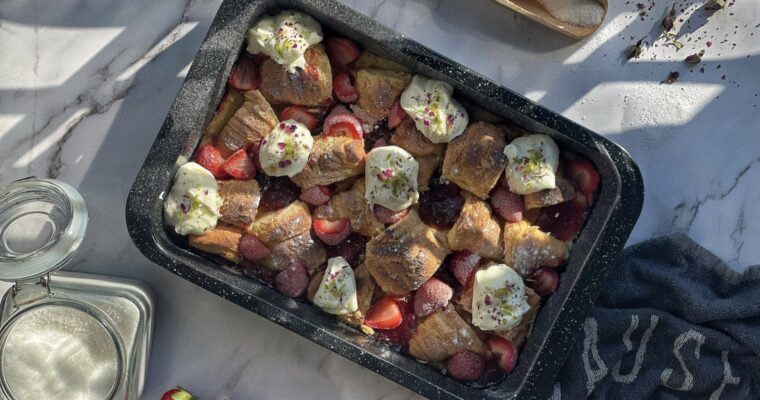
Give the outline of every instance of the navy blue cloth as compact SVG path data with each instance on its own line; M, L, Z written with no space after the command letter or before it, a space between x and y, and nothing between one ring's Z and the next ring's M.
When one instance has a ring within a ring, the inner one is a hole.
M733 271L717 257L681 234L651 240L626 249L618 264L614 266L608 283L598 299L555 384L552 400L597 399L760 399L760 265L749 267L743 274Z

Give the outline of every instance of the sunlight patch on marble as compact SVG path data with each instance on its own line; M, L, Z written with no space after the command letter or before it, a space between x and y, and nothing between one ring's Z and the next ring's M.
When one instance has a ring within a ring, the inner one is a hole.
M192 64L192 61L190 62L178 72L177 76L178 78L182 78L184 79L187 75Z
M1 138L11 131L25 118L25 114L0 114L0 138Z
M60 86L66 82L124 31L125 27L66 28L43 26L37 27L4 20L0 32L0 43L3 43L3 54L13 54L13 57L0 57L0 89L23 89L30 88L41 89ZM44 48L44 52L39 52L37 48Z
M25 168L29 166L42 155L48 151L60 141L70 129L88 115L92 111L86 107L81 107L69 115L65 120L60 123L54 124L58 127L46 135L37 142L32 145L30 149L23 153L12 165L13 168Z
M132 79L140 69L150 62L162 52L195 29L199 23L198 21L189 21L179 25L169 33L138 60L123 71L117 78L118 81L126 81Z
M597 52L603 43L618 35L636 21L636 18L630 18L630 13L620 13L610 20L605 20L602 27L596 32L586 41L576 51L563 61L562 65L570 65L583 63L585 61L596 52Z

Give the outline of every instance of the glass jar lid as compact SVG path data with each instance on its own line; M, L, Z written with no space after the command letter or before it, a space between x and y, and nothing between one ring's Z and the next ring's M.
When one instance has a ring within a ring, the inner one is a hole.
M74 188L63 182L32 177L16 181L0 190L0 280L12 282L37 278L61 267L69 261L80 245L85 235L88 218L88 212L83 198Z

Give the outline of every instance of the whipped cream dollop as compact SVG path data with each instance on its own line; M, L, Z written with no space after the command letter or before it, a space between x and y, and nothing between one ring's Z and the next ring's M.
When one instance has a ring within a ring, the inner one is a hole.
M299 122L291 119L279 123L262 141L259 151L259 161L265 173L271 176L285 176L292 177L302 171L308 160L313 144L313 138L308 128Z
M400 105L414 121L417 128L433 143L447 143L464 132L469 120L468 114L462 105L452 97L454 89L450 84L440 81L429 79L419 75L415 75L410 84L404 91L400 98Z
M535 134L516 138L504 148L504 153L508 159L508 164L506 168L506 175L509 187L512 192L519 194L528 194L547 189L556 188L555 177L559 162L559 150L556 144L549 136L541 134Z
M314 298L314 303L326 312L331 314L338 315L352 313L358 310L358 302L357 298L355 276L352 268L343 257L333 257L328 260L326 269L318 290Z
M476 272L474 282L474 289L472 301L472 323L481 329L490 331L511 329L521 321L523 315L530 309L524 289L524 284L522 279L516 271L504 264L493 264L490 266Z
M372 149L365 157L365 196L370 205L377 204L394 211L400 211L407 208L418 201L419 195L417 189L418 163L410 153L397 146L383 146Z
M247 52L251 54L262 53L267 55L279 64L285 66L290 73L295 73L297 68L305 69L306 63L304 55L309 47L322 41L323 36L320 24L310 16L294 11L284 11L276 16L261 18L254 27L247 31Z
M218 193L218 187L217 182L212 174L200 165L194 162L188 162L180 167L175 175L174 183L164 202L164 219L167 224L173 226L176 232L181 235L192 234L201 234L216 226L218 220L220 216L221 198Z

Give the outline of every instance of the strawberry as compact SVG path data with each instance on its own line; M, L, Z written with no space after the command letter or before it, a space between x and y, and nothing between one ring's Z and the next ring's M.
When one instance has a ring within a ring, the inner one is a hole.
M347 219L341 219L334 221L316 218L313 222L313 228L315 233L325 244L334 246L341 242L350 234L351 228L350 221Z
M568 176L577 184L581 191L587 194L592 194L597 190L600 180L599 174L592 164L592 163L584 159L578 159L572 161L567 164L565 170Z
M326 51L330 60L335 66L344 67L359 58L361 51L356 43L348 39L337 37L330 37L325 40Z
M502 186L497 186L491 193L489 200L495 212L508 222L518 222L523 219L524 204L523 200L519 195L512 192L507 188Z
M375 216L378 221L384 224L393 224L399 221L405 217L409 213L409 208L404 209L400 211L393 211L383 206L379 205L374 205L373 211Z
M481 257L477 254L476 254L466 250L463 251L455 252L451 258L450 265L451 272L460 284L467 287L471 284L475 273L481 262Z
M369 310L364 320L364 324L374 329L387 330L396 328L401 324L403 319L401 309L396 300L391 296L386 296L374 303Z
M343 135L352 137L356 139L362 138L364 132L360 121L343 105L336 105L325 119L323 125L323 134L330 136L338 136Z
M552 206L544 208L541 213L534 222L542 231L550 233L557 238L564 241L573 239L578 233L584 222L588 212L589 202L586 196L591 196L591 194L586 195L578 190L574 199L570 201L565 202Z
M309 64L307 64L304 69L304 70L306 77L313 81L318 81L320 76L320 72L319 68L315 65Z
M312 132L317 128L318 122L317 118L311 113L303 106L298 105L294 105L284 109L280 114L280 120L284 121L292 119L303 124Z
M191 393L180 387L177 387L166 392L162 395L161 400L191 400L195 399Z
M244 55L237 61L233 67L228 80L228 84L234 88L243 91L253 90L257 89L261 81L259 70L256 60L252 57Z
M417 318L423 318L431 314L436 311L445 307L453 296L453 289L445 283L434 277L424 283L421 287L416 290L414 298L414 313Z
M401 107L399 98L393 104L390 109L388 118L387 123L388 128L392 129L400 125L403 120L407 115L405 110Z
M507 373L511 373L515 366L517 359L517 350L511 342L501 337L494 336L488 339L485 343L490 353L495 357L500 368Z
M306 268L299 262L295 262L295 263L284 269L275 276L275 284L277 288L283 295L294 298L300 296L305 292L309 282L309 277Z
M246 148L247 153L249 158L252 160L257 171L264 171L260 163L259 154L262 140L258 139L248 145Z
M226 160L222 156L219 150L212 145L205 145L199 149L196 155L196 162L213 174L216 179L223 179L228 177L227 173L224 171L223 166Z
M256 174L256 168L253 161L249 158L245 148L241 148L234 152L224 163L222 169L228 174L234 178L240 180L248 180L253 178Z
M241 239L238 245L238 252L244 259L252 261L260 260L268 256L270 251L255 235L246 234Z
M253 277L269 284L273 283L274 280L278 272L264 266L245 260L240 264L243 274L249 277Z
M466 350L455 354L448 359L446 363L448 374L457 379L465 381L475 381L479 379L485 368L485 360L480 354Z
M348 103L353 103L357 101L359 97L358 92L351 82L349 74L346 72L340 72L333 77L333 90L334 94L341 102Z
M538 268L526 282L535 292L537 294L542 297L546 297L555 292L558 284L559 276L555 269L548 268Z
M305 202L315 206L324 204L328 202L331 198L332 192L329 186L317 185L319 186L314 186L302 192L299 198Z

